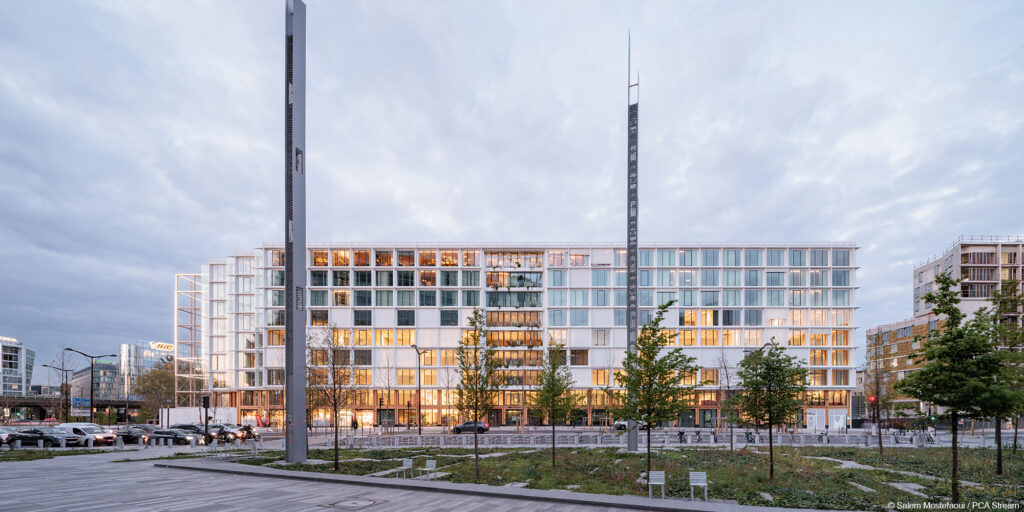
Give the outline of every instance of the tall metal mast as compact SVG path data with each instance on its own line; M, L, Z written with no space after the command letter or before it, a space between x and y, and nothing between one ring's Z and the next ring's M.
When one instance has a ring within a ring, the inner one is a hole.
M627 48L627 202L627 352L634 352L638 333L638 304L637 300L638 288L638 164L638 112L639 76L634 84L632 80L631 57L631 36L628 34ZM637 451L637 432L635 423L631 419L628 423L627 446L628 451ZM631 94L636 87L636 102L634 102Z
M286 73L285 134L286 163L285 176L285 286L286 293L285 326L286 386L285 390L286 422L286 461L290 463L305 462L307 449L306 426L306 386L305 345L306 325L304 298L306 279L306 240L304 155L305 143L305 33L306 7L302 0L286 0Z

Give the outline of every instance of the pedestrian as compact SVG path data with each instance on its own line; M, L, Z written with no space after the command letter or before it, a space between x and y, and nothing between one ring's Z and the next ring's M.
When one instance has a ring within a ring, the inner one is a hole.
M355 417L353 417L351 423L351 427L353 431L359 430L358 429L359 425Z

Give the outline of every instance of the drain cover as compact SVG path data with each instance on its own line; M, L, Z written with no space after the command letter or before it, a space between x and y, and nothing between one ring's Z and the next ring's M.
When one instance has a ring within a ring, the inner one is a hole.
M385 502L385 500L377 500L365 498L347 498L337 502L326 504L320 506L343 510L359 510L370 507L376 504Z

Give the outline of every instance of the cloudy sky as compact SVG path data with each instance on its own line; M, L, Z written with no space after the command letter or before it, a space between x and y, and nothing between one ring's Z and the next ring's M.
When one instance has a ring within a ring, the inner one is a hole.
M1017 2L792 3L788 2L332 2L311 0L308 10L308 239L312 241L521 242L624 240L626 36L632 30L633 61L640 73L641 241L856 241L859 245L858 341L867 327L911 316L911 265L941 251L961 234L1019 234L1024 232L1024 35L1024 4ZM203 262L283 237L283 1L0 2L0 335L14 336L38 351L37 364L52 361L61 345L99 353L114 351L124 341L172 338L173 273L198 271Z

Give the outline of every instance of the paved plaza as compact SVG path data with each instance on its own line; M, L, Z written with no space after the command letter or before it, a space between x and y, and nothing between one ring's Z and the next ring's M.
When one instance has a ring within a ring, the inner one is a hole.
M154 461L115 463L110 461L128 458L157 457L184 449L159 448L137 451L60 457L36 461L0 463L0 510L91 511L214 511L218 512L249 511L287 512L345 510L365 510L371 512L399 511L403 512L424 511L494 512L534 510L590 511L619 509L516 500L341 484L215 474L154 467Z

